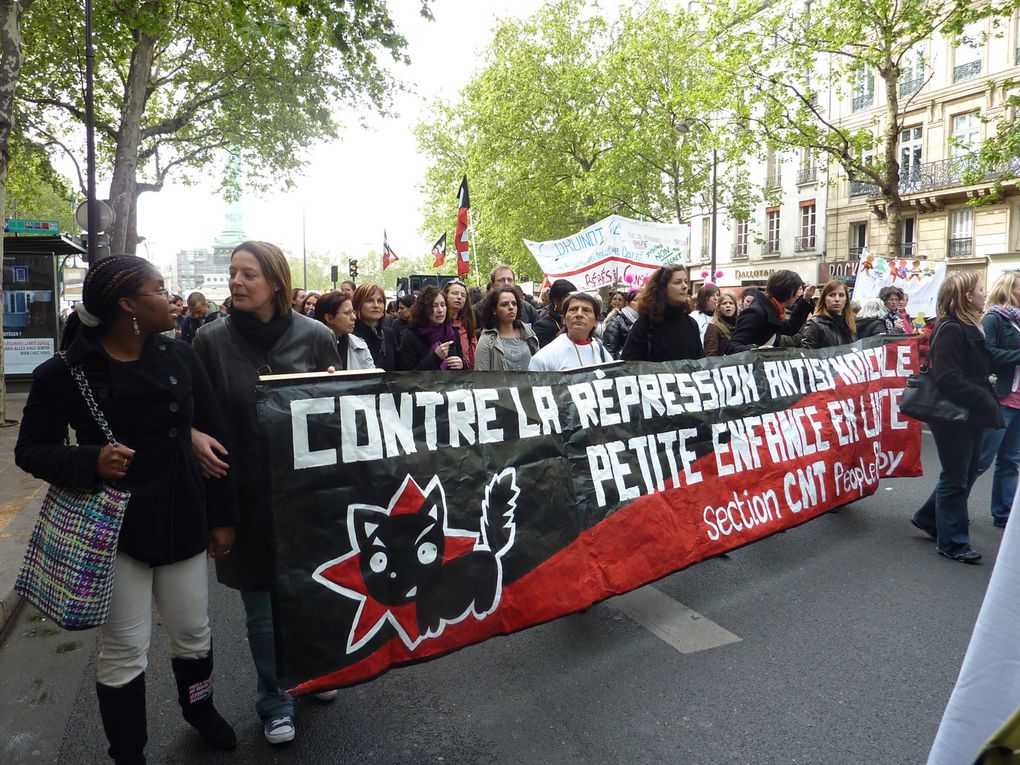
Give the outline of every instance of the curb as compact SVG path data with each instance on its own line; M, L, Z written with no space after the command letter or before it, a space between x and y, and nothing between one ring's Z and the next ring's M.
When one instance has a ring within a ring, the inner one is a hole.
M37 496L28 501L23 508L8 525L0 537L0 646L8 636L11 626L15 621L24 601L13 589L31 533L37 520L46 492L40 492Z
M2 646L7 636L8 630L15 622L24 600L11 589L0 601L0 646Z

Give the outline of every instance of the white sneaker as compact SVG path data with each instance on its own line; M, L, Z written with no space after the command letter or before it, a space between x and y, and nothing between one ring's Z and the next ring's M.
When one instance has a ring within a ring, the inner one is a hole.
M292 741L295 736L295 727L293 718L289 716L285 716L268 721L264 725L264 736L269 743L275 745L286 743Z
M329 703L335 701L338 696L338 690L336 689L315 693L314 698L318 701L324 703Z

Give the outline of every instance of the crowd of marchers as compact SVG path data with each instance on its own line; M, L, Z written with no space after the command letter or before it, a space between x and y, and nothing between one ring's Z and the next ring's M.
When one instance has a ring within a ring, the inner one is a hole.
M992 511L994 525L1005 526L1016 488L1020 440L1020 274L1001 276L988 296L973 271L948 275L938 294L938 321L911 323L902 291L889 288L878 298L851 303L845 284L833 280L817 290L791 271L777 270L764 285L736 293L705 283L692 298L688 271L681 264L659 268L639 290L613 293L604 313L599 299L563 279L552 283L537 304L523 295L509 266L494 268L484 293L455 280L388 303L380 285L347 283L322 294L293 289L287 259L276 245L251 240L236 247L230 261L230 298L215 310L199 292L184 300L168 293L156 268L141 258L117 255L94 263L84 279L82 300L67 320L60 354L36 368L15 452L18 466L53 485L87 487L110 480L131 491L119 543L111 616L100 629L96 690L110 755L117 763L143 763L146 740L145 679L154 601L169 639L172 668L184 717L214 749L234 749L236 733L214 708L206 556L213 557L219 582L240 592L255 676L255 707L270 745L295 738L295 701L277 681L271 589L274 573L270 477L256 419L256 388L260 375L346 370L558 372L623 361L665 362L783 347L826 348L874 335L918 332L940 393L970 410L969 422L930 425L942 466L935 490L911 520L947 558L972 564L980 558L969 543L967 499L976 476L996 461ZM83 372L115 438L106 439L75 384L72 369ZM322 703L335 698L336 691L317 695Z

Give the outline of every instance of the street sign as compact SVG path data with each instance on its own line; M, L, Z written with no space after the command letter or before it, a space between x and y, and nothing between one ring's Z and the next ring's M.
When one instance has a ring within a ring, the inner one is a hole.
M60 234L60 228L59 221L51 220L9 219L5 222L4 233L30 234L45 234L49 235Z

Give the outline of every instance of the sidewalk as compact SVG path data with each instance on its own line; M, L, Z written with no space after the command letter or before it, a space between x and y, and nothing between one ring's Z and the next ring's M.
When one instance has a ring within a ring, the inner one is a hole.
M47 487L45 483L21 471L14 463L14 447L18 437L19 427L14 426L0 428L0 637L15 616L20 599L12 591L27 543ZM22 410L27 398L27 392L13 392L8 388L6 414L8 420L20 420Z

